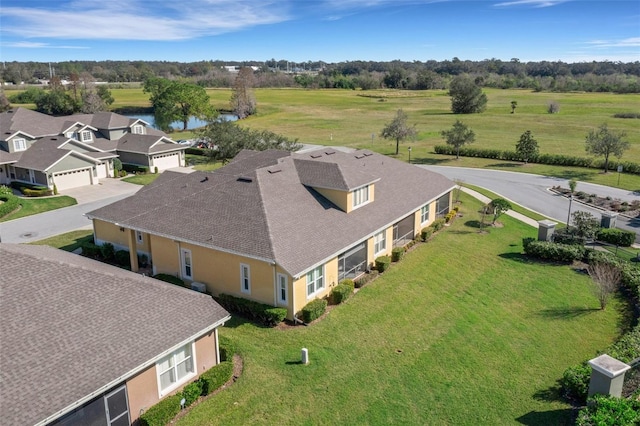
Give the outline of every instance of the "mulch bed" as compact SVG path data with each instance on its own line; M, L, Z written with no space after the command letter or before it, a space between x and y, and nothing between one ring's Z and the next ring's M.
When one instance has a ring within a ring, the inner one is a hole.
M636 200L630 202L610 197L602 197L595 194L589 194L582 191L576 191L574 194L574 200L600 209L619 213L619 214L633 218L640 217L640 201ZM571 192L569 188L563 188L559 186L555 186L551 188L552 191L568 198Z

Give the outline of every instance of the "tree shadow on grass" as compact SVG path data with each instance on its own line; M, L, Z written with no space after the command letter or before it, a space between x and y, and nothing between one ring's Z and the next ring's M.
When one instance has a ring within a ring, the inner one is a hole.
M571 319L598 312L601 310L596 308L572 307L564 307L562 308L554 308L544 309L539 311L538 315L546 318L563 320L566 319Z
M548 178L557 179L557 178L570 180L573 179L583 181L592 181L592 176L590 173L576 170L562 170L552 176L547 176Z
M464 223L465 227L475 228L483 231L488 232L491 227L490 223L484 223L484 225L483 226L479 220L469 220Z
M412 158L412 164L427 165L441 165L445 163L451 162L453 160L450 158L444 158L440 159L432 158L424 158L418 157L420 158Z
M514 163L508 162L510 163L499 163L489 164L484 167L491 168L519 168L524 165L522 164L524 163Z
M546 411L531 411L528 413L515 419L518 423L529 426L545 425L543 426L552 425L573 425L575 416L574 411L569 408L565 409L561 409Z
M498 255L500 257L504 259L509 260L515 261L521 263L534 264L532 263L536 263L524 254L520 253L507 252L509 253L502 253Z

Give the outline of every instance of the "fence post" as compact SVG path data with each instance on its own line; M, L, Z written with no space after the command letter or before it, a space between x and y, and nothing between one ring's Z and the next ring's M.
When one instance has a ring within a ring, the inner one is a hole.
M592 369L591 377L589 386L588 395L600 394L613 396L618 398L621 396L625 373L632 367L608 355L604 354L588 361Z

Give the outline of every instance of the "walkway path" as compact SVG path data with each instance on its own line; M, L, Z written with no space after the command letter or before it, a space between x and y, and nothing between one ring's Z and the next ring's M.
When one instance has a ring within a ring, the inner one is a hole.
M531 218L520 213L516 212L512 210L508 210L505 214L527 224L536 228L538 227L538 221ZM491 200L491 199L474 190L462 186L462 191L469 194L475 198L479 200L485 204L488 204Z

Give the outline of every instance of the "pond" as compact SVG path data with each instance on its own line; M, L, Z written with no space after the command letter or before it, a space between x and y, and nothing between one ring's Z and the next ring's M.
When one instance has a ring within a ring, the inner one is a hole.
M157 129L159 128L156 125L154 115L152 114L120 114L130 118L135 118L143 120L153 127ZM187 130L192 130L196 128L205 126L208 123L193 116L189 118ZM218 118L228 121L235 121L239 118L235 115L231 114L220 114ZM183 130L183 123L180 121L175 121L169 125L176 130Z

